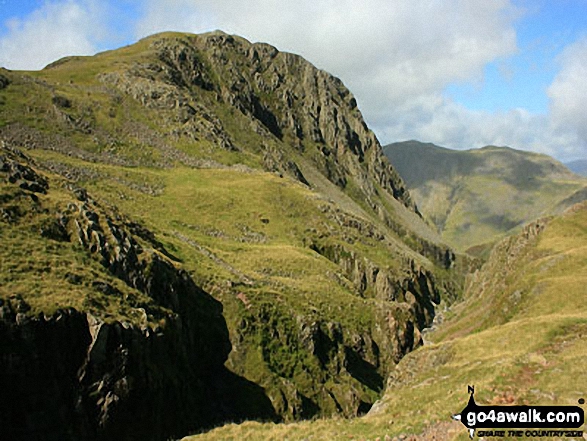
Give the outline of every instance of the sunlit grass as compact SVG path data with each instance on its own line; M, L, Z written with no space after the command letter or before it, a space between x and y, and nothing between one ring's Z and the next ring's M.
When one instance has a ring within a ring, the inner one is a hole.
M462 334L462 320L472 326L469 316L479 317L504 293L488 291L474 302L465 302L460 310L440 331L441 341L421 348L405 357L392 373L380 409L376 413L357 420L322 420L284 425L250 423L228 425L194 437L189 440L236 439L261 440L266 439L319 440L338 439L373 440L405 434L422 434L421 439L427 439L426 430L440 430L449 440L464 440L468 438L464 425L450 425L452 414L459 412L467 404L467 385L475 385L477 404L576 405L580 398L584 398L587 382L584 359L587 354L587 294L585 274L587 207L552 221L516 260L515 271L521 270L522 277L514 282L517 287L525 289L530 293L508 319L484 324L481 330L473 326L474 333ZM494 270L504 263L487 267ZM556 265L546 265L552 259Z

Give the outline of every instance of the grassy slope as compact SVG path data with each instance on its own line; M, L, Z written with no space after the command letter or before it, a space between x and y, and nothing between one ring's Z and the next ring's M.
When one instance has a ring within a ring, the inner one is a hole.
M107 322L117 321L128 322L155 327L162 324L155 315L145 314L145 307L159 317L167 311L157 305L152 299L108 272L99 262L78 243L72 243L56 234L52 234L57 216L67 212L69 206L77 201L71 191L66 188L66 181L56 176L50 176L48 194L37 194L38 203L12 183L0 182L0 212L3 217L0 230L0 240L3 245L0 249L0 298L20 297L26 301L31 308L30 313L36 315L40 313L50 316L58 309L73 308L89 312ZM109 295L99 288L106 283L116 291L118 295ZM146 250L151 248L147 243L140 243ZM111 216L115 215L111 212L107 212Z
M455 151L433 145L412 141L385 146L384 151L409 185L420 210L435 224L445 240L461 250L495 241L514 231L518 231L527 222L548 214L560 212L559 202L587 186L587 180L572 174L559 163L546 156L507 148L489 147L475 150Z
M312 385L314 377L324 374L314 359L306 358L305 350L293 341L275 340L268 366L264 329L246 329L247 320L254 324L259 314L268 314L281 331L296 336L301 322L337 322L345 332L361 332L376 328L377 311L384 315L394 311L386 302L357 296L355 288L341 268L307 247L314 237L330 243L344 243L347 249L355 250L383 268L400 271L393 242L387 248L379 240L362 237L358 231L343 229L327 214L336 207L323 197L291 179L264 172L227 169L199 169L177 168L172 170L139 168L126 169L102 164L90 164L47 151L28 151L39 160L56 160L87 171L96 178L79 182L104 203L117 208L156 233L157 237L199 284L223 303L228 326L233 335L244 333L248 336L230 355L229 366L249 379L264 385L270 395L280 393L272 390L272 382L277 381L276 375L287 378L299 385ZM3 287L3 294L20 294L38 310L71 306L84 310L87 306L84 301L96 295L69 289L58 266L54 267L49 278L44 269L52 266L47 240L36 238L40 249L20 233L6 229L2 233L12 238L2 257L2 262L14 262L15 272ZM347 373L337 378L341 384L359 391L365 401L374 401L378 396ZM68 262L66 270L73 271L87 263L81 252L79 256L61 255L56 258ZM132 189L132 184L156 186L160 193L156 196ZM107 304L112 318L135 319L113 305ZM29 267L29 259L14 259L22 250L22 254L35 250L30 258L35 260L35 267ZM97 277L88 266L82 274ZM355 243L351 247L347 242L350 236Z
M379 265L393 269L399 263L385 253L385 242L361 236L355 231L341 229L327 213L336 207L325 198L289 178L281 178L274 174L250 170L230 169L199 169L179 168L171 169L125 168L100 164L89 164L50 152L30 150L30 154L42 161L58 160L72 167L84 168L93 178L80 181L92 194L98 195L109 205L116 206L157 233L157 237L193 272L195 279L205 287L221 294L232 289L225 289L228 282L253 295L263 286L295 293L302 305L308 302L323 311L339 308L349 309L342 317L350 320L361 316L360 305L368 303L354 294L350 283L345 287L345 276L335 264L308 248L313 238L322 237L333 243L344 243ZM133 184L159 188L159 193L155 196L133 188ZM342 239L341 234L349 234L355 242L351 247ZM388 243L392 250L396 244Z
M451 414L458 412L467 404L467 385L475 385L477 404L535 404L574 405L586 394L587 376L583 361L587 353L587 207L585 203L549 222L540 234L506 240L470 286L468 299L459 306L432 337L436 342L423 347L404 358L390 377L385 396L372 414L355 421L325 420L280 426L255 423L226 426L188 440L225 439L261 440L298 439L326 440L333 439L373 440L400 434L420 434L418 439L430 439L432 433L440 439L468 440L465 428L458 423L449 423ZM504 274L515 279L505 290L499 285L491 282L502 278Z

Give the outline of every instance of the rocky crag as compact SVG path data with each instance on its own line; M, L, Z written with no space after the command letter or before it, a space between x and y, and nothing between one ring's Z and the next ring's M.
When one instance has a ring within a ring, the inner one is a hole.
M0 72L0 135L6 144L2 149L2 238L7 245L3 251L0 290L2 300L3 372L8 372L6 388L21 401L6 414L15 436L49 433L62 438L161 439L227 421L251 418L287 420L332 415L356 416L367 411L382 392L387 372L407 353L422 344L421 331L432 322L438 302L459 296L464 261L438 239L423 221L405 185L384 156L378 141L363 120L354 98L341 82L295 55L280 52L270 46L217 32L203 35L161 34L116 51L61 60L36 73ZM22 377L29 370L34 386L23 390ZM39 409L30 421L22 422L28 408ZM46 413L53 395L62 397Z
M0 402L3 435L10 439L159 439L219 423L225 418L239 419L249 416L271 418L273 414L269 400L259 391L258 410L265 398L266 411L236 409L229 398L231 394L238 396L240 387L248 393L255 391L243 380L231 374L223 367L231 348L221 304L196 285L187 273L176 265L150 231L101 206L82 189L62 181L62 187L53 194L48 179L29 166L29 158L15 150L3 147L0 156L0 173L4 181L0 211L9 234L25 224L41 238L91 256L103 274L86 274L78 268L64 275L66 284L86 291L81 310L50 305L45 314L17 294L0 299L1 368L3 393ZM115 303L121 317L116 319L105 312L105 303ZM123 291L107 279L118 280L127 288ZM55 197L64 198L57 206L53 205Z

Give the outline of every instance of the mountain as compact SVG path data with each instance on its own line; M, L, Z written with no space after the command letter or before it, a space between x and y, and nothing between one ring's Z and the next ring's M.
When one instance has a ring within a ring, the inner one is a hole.
M249 440L280 439L405 439L411 441L469 439L465 425L452 420L452 415L461 412L469 400L468 386L475 386L475 402L480 405L579 405L584 397L587 375L581 364L587 353L587 273L585 263L587 256L587 201L566 210L563 214L538 220L526 226L519 233L503 239L493 249L487 262L469 278L463 301L439 315L431 332L427 333L427 344L403 358L389 376L385 394L366 416L353 420L325 420L287 425L248 423L239 426L229 425L199 436L184 438L190 441L221 439L235 439L245 434ZM560 437L543 435L541 439L561 439Z
M575 173L580 175L587 176L587 160L576 160L566 163L565 162L565 166Z
M434 225L445 241L462 251L469 249L475 253L475 247L487 250L486 244L493 242L511 231L518 231L528 222L548 214L559 213L571 205L587 198L587 180L576 176L560 163L545 155L521 151L505 147L488 146L480 149L458 151L415 141L408 141L384 146L384 152L406 182L419 209Z
M295 55L220 32L198 35L169 33L152 36L130 46L91 57L68 57L35 72L0 71L0 309L0 376L4 392L0 397L0 431L10 439L31 439L42 433L48 439L168 439L221 424L251 418L278 421L333 415L355 416L367 412L383 391L386 376L399 360L422 343L422 331L432 323L438 303L450 303L461 295L465 272L475 263L456 253L424 222L402 178L386 159L378 142L365 123L354 98L341 81Z

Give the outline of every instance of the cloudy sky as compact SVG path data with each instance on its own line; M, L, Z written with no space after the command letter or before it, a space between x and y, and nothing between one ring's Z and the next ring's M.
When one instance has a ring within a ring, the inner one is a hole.
M144 36L166 30L201 32L217 29L244 36L250 40L269 42L281 50L299 53L316 65L341 78L354 93L367 121L383 143L415 139L454 148L468 148L494 144L547 153L561 160L587 159L587 0L246 0L0 0L0 65L12 69L38 69L62 56L93 53L131 43Z

